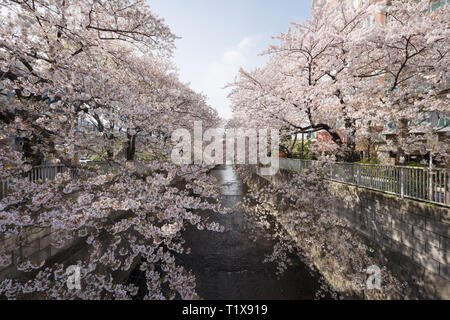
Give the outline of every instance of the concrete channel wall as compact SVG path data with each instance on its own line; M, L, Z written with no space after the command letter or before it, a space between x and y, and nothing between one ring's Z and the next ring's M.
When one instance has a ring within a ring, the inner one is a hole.
M370 190L358 188L340 183L332 182L329 187L330 192L340 200L336 202L333 211L342 218L346 220L351 227L379 245L391 251L389 263L394 270L403 277L407 275L407 280L415 282L429 288L430 296L435 296L450 299L450 209L393 196Z
M450 208L426 203L387 194L338 182L330 181L329 188L330 195L336 197L333 208L330 208L334 213L347 222L348 226L362 235L381 249L379 253L393 273L401 279L419 286L423 289L421 295L430 298L450 299ZM272 183L288 183L291 172L282 169L278 175L270 177L259 176Z

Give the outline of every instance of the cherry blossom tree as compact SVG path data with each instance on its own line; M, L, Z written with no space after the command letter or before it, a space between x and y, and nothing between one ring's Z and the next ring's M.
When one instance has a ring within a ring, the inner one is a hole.
M240 71L240 77L234 85L234 89L230 96L234 105L236 116L249 115L256 121L261 118L261 123L269 123L280 128L285 128L287 135L320 131L324 130L329 133L333 141L345 152L347 161L355 158L355 145L356 119L353 115L356 107L349 97L352 78L349 67L351 63L349 58L351 46L351 36L368 15L370 4L365 4L357 7L346 2L339 2L329 7L320 7L313 10L311 20L301 23L294 23L288 31L275 38L281 43L271 47L265 52L272 55L269 62L263 69L257 69L252 72ZM339 131L342 126L346 129L343 135Z
M433 11L434 1L383 1L379 9L386 13L387 21L383 24L374 24L369 28L361 29L353 34L352 67L355 78L356 96L365 107L364 113L368 116L362 117L361 125L365 126L369 121L377 125L384 126L389 123L396 127L397 133L394 145L397 152L397 163L404 164L406 154L421 150L426 153L431 151L441 158L443 164L448 161L448 141L440 141L439 146L431 147L430 139L438 135L437 128L428 121L435 114L448 116L449 106L448 94L449 36L449 28L448 23L450 16L448 4ZM429 138L423 139L424 134Z
M448 33L449 9L448 5L432 11L432 0L412 1L393 0L389 1L336 1L312 10L312 20L292 25L292 29L276 38L281 42L265 51L271 55L268 64L252 71L240 70L230 95L233 106L234 117L231 123L259 127L276 127L287 137L315 131L327 131L334 143L335 155L342 155L344 160L355 160L356 139L366 139L368 144L385 143L381 129L393 124L398 128L397 139L389 142L389 147L403 155L419 151L423 153L432 151L444 164L448 159L448 141L437 140L437 129L426 122L433 113L448 113ZM289 263L288 254L300 249L301 256L314 268L319 268L323 275L332 275L333 287L340 292L355 293L366 298L415 298L407 284L402 283L374 256L374 250L341 219L330 212L337 201L329 190L329 182L325 180L328 166L337 159L321 157L311 167L299 173L291 174L283 182L268 185L254 178L255 173L251 167L239 167L238 171L251 189L243 205L254 226L263 229L268 235L279 240L269 261L278 261L281 273ZM365 269L372 264L383 266L383 290L379 292L364 292Z
M242 205L253 228L259 235L261 231L269 238L276 241L272 254L267 257L266 262L276 262L278 272L281 276L292 263L292 259L301 259L310 269L311 274L319 270L321 275L320 288L317 293L316 299L328 297L335 299L340 299L344 297L357 297L370 300L377 299L413 299L417 298L409 285L399 280L374 253L377 248L353 231L345 222L329 210L339 200L330 194L328 189L329 183L322 178L326 171L327 166L333 159L322 158L305 171L291 174L279 183L270 183L254 178L250 167L242 166L237 169L239 174L247 184L250 190ZM382 284L381 290L367 290L366 283L366 271L368 267L374 265L381 266Z
M430 128L425 120L435 113L448 113L448 5L431 12L432 2L427 0L406 2L400 1L367 1L363 2L339 1L313 8L311 20L292 24L291 29L276 38L281 42L265 51L272 56L267 65L249 72L241 69L230 96L234 110L235 117L253 125L269 125L279 128L289 137L299 133L326 131L334 143L334 153L342 155L343 160L353 161L358 158L355 150L359 130L369 126L384 127L392 123L399 129L395 143L400 157L407 152L415 152L407 146L424 135L437 136L436 128ZM443 159L447 150L446 143L442 143L432 151ZM420 139L426 143L430 139Z
M199 215L198 211L224 213L217 201L218 192L211 177L206 174L212 167L176 165L169 161L171 146L170 135L174 128L190 127L194 121L203 120L205 127L216 125L219 120L216 112L207 105L203 95L195 93L179 80L170 59L175 37L161 19L151 11L144 1L124 0L90 0L72 1L58 0L1 1L0 74L0 118L2 139L12 135L25 140L23 152L2 144L0 178L9 180L9 195L0 201L0 229L5 243L12 243L12 248L4 246L0 253L0 266L16 265L21 277L0 281L0 295L10 299L30 297L52 299L129 299L138 294L138 285L125 282L123 277L137 267L144 276L144 288L140 295L148 299L191 299L196 297L194 276L176 263L175 255L188 253L189 249L184 247L183 231L190 225L202 230L222 231L222 227ZM44 261L33 256L16 258L11 252L26 243L29 230L51 230L52 247L76 251L68 260ZM31 182L25 178L32 165L40 164L43 158L57 160L73 169L51 181ZM80 266L82 290L70 290L66 285L68 264ZM74 168L72 159L75 153L96 155L102 163ZM89 122L96 130L84 130L79 122ZM135 162L137 153L143 155L143 161Z

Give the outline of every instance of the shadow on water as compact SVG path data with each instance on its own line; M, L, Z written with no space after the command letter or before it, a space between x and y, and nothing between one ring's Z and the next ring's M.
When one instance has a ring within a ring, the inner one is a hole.
M276 274L276 264L262 263L266 256L272 252L274 242L266 240L262 235L256 242L250 240L248 224L243 212L235 209L231 215L220 216L216 214L211 219L226 227L225 233L218 233L206 231L200 232L191 228L185 233L186 246L192 248L192 254L180 257L180 262L186 269L194 271L197 281L197 293L205 300L249 300L253 299L264 300L297 300L314 299L316 291L320 288L318 278L312 276L309 268L298 259L296 263L287 270L279 279ZM232 208L242 200L246 193L246 188L242 181L237 177L231 166L223 166L212 172L221 185L222 193L222 205L227 208Z
M196 291L202 299L209 300L310 300L316 298L316 292L320 289L319 277L314 275L309 268L298 259L280 278L276 273L276 265L272 263L263 263L264 258L271 253L275 242L267 240L262 234L255 242L250 239L250 229L244 213L239 210L234 209L232 214L226 215L211 214L210 220L218 222L226 228L224 233L220 233L208 231L199 231L194 227L188 228L184 235L186 242L185 247L193 249L191 254L177 257L177 263L192 271L196 278L197 287ZM244 184L237 176L231 166L222 166L212 172L220 184L222 197L222 206L226 208L233 208L245 197L247 190ZM143 276L137 268L132 274L129 281L136 284L141 288L139 296L146 290Z

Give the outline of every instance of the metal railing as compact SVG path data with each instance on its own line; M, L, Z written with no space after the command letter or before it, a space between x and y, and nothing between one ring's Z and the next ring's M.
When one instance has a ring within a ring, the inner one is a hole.
M71 173L71 177L74 178L77 176L79 167L69 167L62 164L55 164L53 165L37 166L32 168L26 175L26 178L31 182L44 182L49 180L53 180L58 174L68 172L70 169ZM112 168L114 168L115 164L109 164L106 162L91 162L86 165L95 165L100 167L104 172L108 172ZM8 181L0 181L0 200L6 197L8 193ZM142 170L145 168L142 164L136 163L137 166Z
M343 163L335 163L328 169L327 178L333 181L344 183L397 195L403 198L409 198L450 207L450 171L445 169L434 169L414 167L408 167ZM73 177L77 174L75 169L62 165L49 165L43 166L35 167L26 175L30 182L46 181L53 179L60 173L64 173L70 170ZM311 168L315 161L280 158L280 168L292 171L298 171ZM8 190L8 181L0 181L0 199L6 197Z
M68 172L66 171L73 169L68 167L64 165L48 165L46 166L40 166L34 167L31 171L27 173L27 178L28 178L30 182L45 181L51 180L55 178L58 174ZM72 178L75 174L74 170L72 170Z
M36 182L43 181L43 182L54 179L58 174L67 172L67 171L71 170L71 174L72 178L76 176L76 169L68 167L64 165L57 164L55 165L37 166L32 168L26 175L27 180L31 182ZM6 197L8 193L8 181L0 181L0 200Z
M450 207L450 171L446 169L411 167L376 165L371 165L347 163L336 163L331 165L327 172L327 178L333 181L384 192L405 198L409 198ZM309 168L313 165L314 161L301 160L280 158L280 168L292 171L298 171Z

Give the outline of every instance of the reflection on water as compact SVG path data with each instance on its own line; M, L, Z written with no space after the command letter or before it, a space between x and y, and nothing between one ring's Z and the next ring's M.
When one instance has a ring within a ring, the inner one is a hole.
M206 231L202 232L192 228L186 232L186 246L192 248L192 254L180 258L180 263L193 272L197 279L197 293L204 299L210 300L217 299L241 300L256 299L287 300L314 299L315 292L319 289L319 284L317 279L311 276L307 266L300 262L289 269L281 278L277 279L275 265L262 263L266 255L271 253L273 244L262 237L255 242L249 239L249 233L243 211L235 210L231 215L221 216L215 214L210 218L226 227L225 233L218 233ZM222 189L222 206L232 208L245 197L246 188L231 166L223 166L211 173L217 177Z

